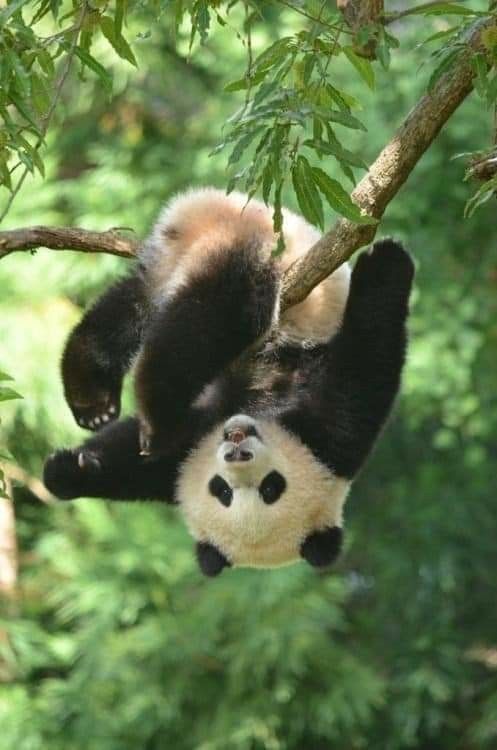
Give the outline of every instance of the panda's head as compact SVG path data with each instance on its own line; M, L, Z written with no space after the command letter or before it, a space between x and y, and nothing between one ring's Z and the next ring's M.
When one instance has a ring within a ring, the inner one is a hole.
M303 558L314 565L321 566L332 562L340 550L342 535L342 509L349 487L348 480L338 478L312 454L300 439L281 427L276 421L263 419L257 420L245 415L236 415L213 429L192 451L181 468L177 488L177 498L190 531L197 542L197 554L203 573L216 576L226 565L258 567L270 567L284 565Z

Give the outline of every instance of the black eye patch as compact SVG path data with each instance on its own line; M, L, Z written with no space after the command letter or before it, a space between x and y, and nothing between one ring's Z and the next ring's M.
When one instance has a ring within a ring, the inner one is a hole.
M277 501L285 490L287 485L285 479L278 471L274 470L269 473L262 481L259 487L259 493L266 504L271 504Z
M208 487L210 494L218 499L225 507L229 507L232 501L233 493L231 488L223 478L218 475L214 475L209 482Z

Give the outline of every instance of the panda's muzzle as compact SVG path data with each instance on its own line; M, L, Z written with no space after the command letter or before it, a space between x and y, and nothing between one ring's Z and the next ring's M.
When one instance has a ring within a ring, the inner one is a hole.
M248 439L253 438L260 440L260 437L255 426L254 421L249 418L241 415L231 419L225 424L223 439L227 449L222 456L226 462L246 462L251 461L254 457L254 451L251 450L253 441Z
M243 462L252 460L255 454L249 448L246 441L248 437L258 437L256 430L252 425L244 429L238 427L232 430L225 431L224 436L224 441L231 444L229 448L224 454L224 460L228 462L243 461Z

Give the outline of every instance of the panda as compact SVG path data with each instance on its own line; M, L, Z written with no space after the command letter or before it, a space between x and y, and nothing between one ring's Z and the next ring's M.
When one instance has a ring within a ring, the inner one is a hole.
M184 192L167 204L139 254L132 273L108 289L70 334L61 362L65 397L78 424L96 433L77 448L59 450L49 457L44 468L44 484L57 498L97 497L112 500L153 500L177 504L194 539L199 567L206 576L216 576L226 567L277 567L303 559L318 569L334 562L343 542L342 509L350 487L382 429L398 390L405 357L408 304L414 269L410 255L394 240L382 240L359 256L352 272L345 263L315 289L303 302L280 314L281 279L286 269L319 239L319 233L299 216L284 210L285 252L274 257L276 241L270 209L242 194L207 188ZM119 419L123 375L133 366L137 416Z

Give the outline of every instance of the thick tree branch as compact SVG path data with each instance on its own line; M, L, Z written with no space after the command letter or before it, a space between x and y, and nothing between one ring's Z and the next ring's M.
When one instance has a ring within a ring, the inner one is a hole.
M73 228L38 226L0 232L0 259L14 251L27 250L44 247L56 250L75 250L92 253L99 252L130 258L135 255L139 245L137 240L116 230L110 230L103 232L96 232Z
M457 62L414 107L386 147L382 151L351 195L354 201L369 214L380 219L389 203L401 187L421 157L433 141L445 123L473 88L473 69L471 65L471 51L482 46L482 33L491 28L497 28L497 18L476 21L468 33L466 50L462 52ZM324 279L349 258L359 248L374 239L377 226L357 224L341 218L303 257L289 268L284 279L282 303L283 310L300 302ZM34 227L30 228L0 232L0 259L15 250L27 250L39 247L109 253L124 257L134 257L139 246L138 241L113 230L101 233L69 228Z
M474 24L467 38L468 49L463 52L454 67L438 81L434 88L418 102L352 193L353 200L370 215L380 219L389 203L404 183L416 164L435 138L445 123L473 88L473 69L471 65L471 52L481 46L482 35L485 30L497 27L497 19L485 19ZM349 258L360 247L374 239L377 227L373 225L360 225L341 218L302 258L291 266L285 275L282 302L282 309L286 309L302 301L312 289Z

